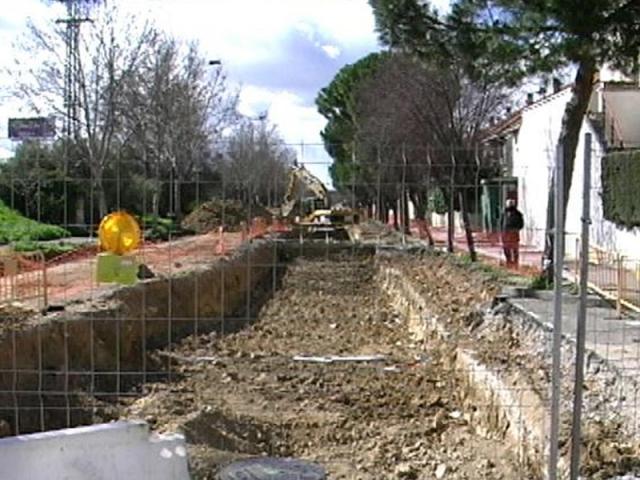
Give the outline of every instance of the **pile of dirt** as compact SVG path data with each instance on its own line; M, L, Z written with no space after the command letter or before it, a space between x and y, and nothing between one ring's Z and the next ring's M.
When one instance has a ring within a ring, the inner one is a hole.
M236 459L265 454L303 458L324 465L332 479L512 479L533 478L525 467L513 461L507 445L485 432L479 433L471 423L472 412L465 410L461 380L453 368L453 352L445 344L417 342L409 336L404 320L378 288L374 262L352 258L339 261L297 261L286 274L282 287L262 310L257 322L246 330L226 336L213 334L189 338L170 354L176 372L184 377L179 383L153 385L153 393L128 406L127 416L147 419L158 431L184 431L189 444L192 471L195 479L212 479L222 466ZM371 355L370 361L345 360L345 356Z
M370 220L353 226L352 229L354 235L361 243L382 243L386 245L415 244L422 244L421 240L414 236L407 234L403 235L402 232L396 230L390 226L374 220Z
M237 230L242 221L248 224L254 217L263 217L270 218L270 214L265 208L254 205L248 205L236 200L232 200L212 199L195 208L190 214L185 217L181 224L182 228L197 233L206 233L216 229L221 226L224 226L226 230Z

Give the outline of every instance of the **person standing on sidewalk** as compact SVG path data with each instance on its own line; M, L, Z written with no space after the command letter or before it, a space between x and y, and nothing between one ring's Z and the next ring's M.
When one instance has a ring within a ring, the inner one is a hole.
M506 206L501 221L501 237L507 266L517 268L519 261L519 253L520 231L524 226L523 214L517 208L514 199L507 199Z

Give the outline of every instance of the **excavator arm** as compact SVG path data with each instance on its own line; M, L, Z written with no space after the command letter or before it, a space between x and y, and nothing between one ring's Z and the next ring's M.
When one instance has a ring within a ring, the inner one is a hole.
M284 198L284 202L281 208L281 213L283 217L287 217L293 210L297 201L299 186L301 185L305 188L310 191L318 198L324 201L328 208L329 198L328 192L325 186L318 178L313 175L303 166L295 166L290 169L288 187Z

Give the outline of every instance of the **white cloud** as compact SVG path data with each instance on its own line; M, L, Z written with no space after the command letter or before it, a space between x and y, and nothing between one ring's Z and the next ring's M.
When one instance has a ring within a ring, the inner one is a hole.
M328 57L332 59L336 59L340 54L342 50L338 47L334 45L324 45L321 47Z
M431 3L439 12L440 13L448 13L450 9L451 5L451 0L432 0Z
M274 90L252 85L245 85L241 93L240 111L246 115L255 116L268 106L268 117L270 122L277 126L280 133L288 144L296 153L298 160L306 165L308 169L328 185L332 185L327 171L331 161L324 149L319 133L325 124L325 120L316 110L314 106L306 105L301 97L292 92L285 90Z
M254 85L244 85L241 92L239 109L241 113L254 117L267 108L269 120L278 126L281 133L287 142L297 144L302 142L315 143L320 141L319 131L324 127L324 118L317 113L315 106L306 105L301 97L293 92L286 90L275 90Z
M10 158L14 155L13 151L0 145L0 161L5 160Z
M254 116L268 108L270 120L278 125L284 139L291 143L305 142L307 146L298 153L326 164L330 161L320 146L312 146L308 144L320 144L319 133L325 123L312 104L313 91L324 86L331 77L333 69L377 48L374 17L367 0L126 0L114 1L126 13L153 21L161 28L185 40L197 40L204 55L212 59L221 59L232 83L245 84L241 96L241 112ZM6 12L0 20L0 38L5 46L24 26L28 15L47 23L64 14L64 6L55 1L49 4L40 0L22 0ZM0 109L0 128L7 116L16 114L15 108L2 101ZM289 59L292 53L304 56L307 61L303 66ZM3 47L2 62L11 57L7 47ZM325 167L320 175L324 180L328 178ZM281 65L290 66L291 76ZM318 54L317 59L313 54L314 47ZM323 57L327 63L319 65Z
M222 59L229 66L239 65L261 61L278 53L278 47L283 38L293 30L303 31L310 40L335 45L347 44L353 47L366 44L375 46L374 19L367 0L324 0L320 2L313 0L226 0L131 0L121 4L126 9L156 19L160 25L183 37L200 39L203 48L211 55Z

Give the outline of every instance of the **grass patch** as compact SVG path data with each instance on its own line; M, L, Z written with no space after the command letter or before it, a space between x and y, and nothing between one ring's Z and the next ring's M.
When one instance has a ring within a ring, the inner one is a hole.
M13 248L16 252L27 252L40 251L44 254L46 261L64 254L72 252L80 248L80 246L64 242L54 243L43 243L35 241L23 241L25 240L14 243Z
M58 239L70 236L68 231L63 228L54 225L44 224L27 218L23 216L16 211L8 207L0 200L0 244L25 241L50 240Z
M455 262L460 266L462 266L472 271L478 272L489 278L490 280L503 282L513 277L514 276L513 272L506 271L506 270L497 266L483 262L482 259L476 261L472 261L469 254L466 253L453 256Z
M542 274L535 277L530 284L530 288L536 290L549 290L553 288L553 281L548 279L544 274Z

